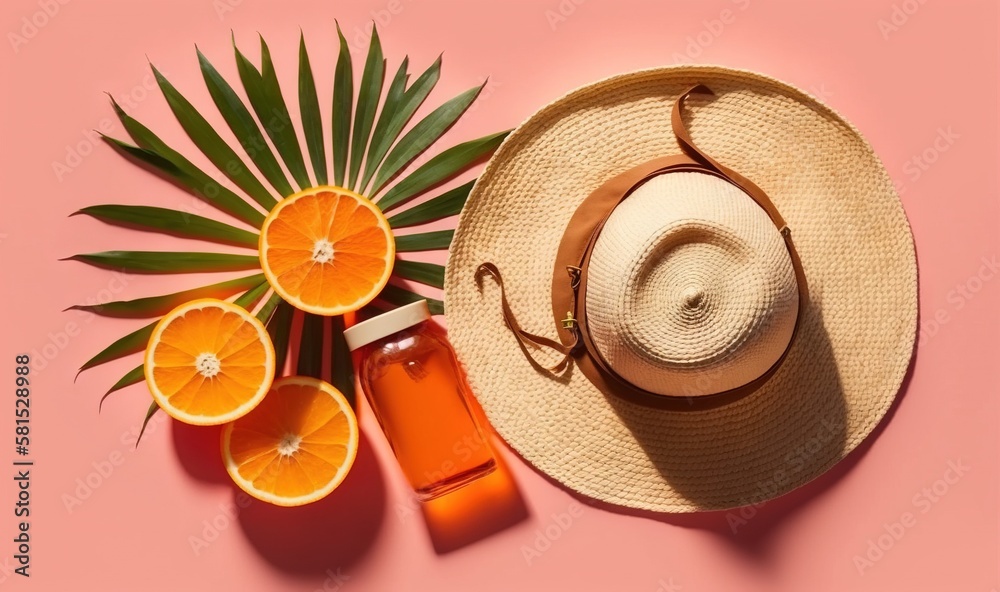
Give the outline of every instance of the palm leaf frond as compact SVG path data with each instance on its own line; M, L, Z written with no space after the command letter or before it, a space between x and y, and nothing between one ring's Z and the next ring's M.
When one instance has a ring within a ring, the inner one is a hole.
M238 73L252 107L264 130L300 188L306 188L311 186L291 119L285 106L265 42L261 37L262 67L260 71L242 54L233 42L234 51L236 56Z
M350 158L350 167L347 183L350 188L356 188L364 154L369 142L369 136L371 132L380 98L384 81L385 63L377 30L373 27L372 36L368 54L362 76L354 122Z
M484 87L485 83L467 91L448 101L430 113L405 134L390 152L376 174L371 194L376 195L408 164L427 149L442 136L469 107Z
M267 292L271 289L270 284L265 280L262 281L255 287L247 291L233 301L233 303L250 311L263 296Z
M322 120L315 83L304 39L304 34L300 34L298 92L301 116L307 146L315 177L318 185L327 185L327 173L326 156L324 144Z
M351 361L351 354L344 337L345 322L342 316L331 318L332 345L331 352L331 379L334 386L344 394L353 409L357 410L356 403L354 372L352 363L344 363Z
M262 225L265 217L261 212L227 188L223 186L196 167L185 158L168 147L157 138L155 143L144 141L140 142L152 147L135 146L108 136L102 136L102 139L122 154L157 171L203 201L232 216L258 228ZM122 111L122 121L130 120ZM135 126L126 125L127 130Z
M284 300L280 300L270 316L266 328L275 348L276 375L280 375L284 370L288 352L294 308Z
M438 154L394 186L377 202L382 211L387 211L409 201L424 191L456 176L481 159L494 152L510 132L505 131L457 145Z
M70 215L87 215L110 224L153 232L169 234L180 237L220 243L257 249L260 235L224 223L190 213L164 208L145 206L108 204L85 207Z
M154 321L120 338L84 363L80 368L80 372L96 366L143 350L146 346L158 321Z
M135 447L137 447L144 433L149 422L155 413L160 409L158 405L154 399L150 405L148 409L145 417L141 426L141 428L136 440Z
M454 235L454 230L444 230L442 231L436 231L406 235L396 235L395 241L396 252L429 251L447 249L450 245Z
M400 228L422 224L458 214L464 205L475 182L471 181L463 185L448 191L425 202L407 209L388 218L388 222L392 228Z
M131 370L114 384L101 398L99 404L99 411L102 409L104 401L113 393L118 391L128 386L144 381L144 365L141 364Z
M202 298L225 298L234 294L248 290L262 284L266 285L266 280L263 274L254 275L160 296L140 298L126 301L116 301L92 305L73 305L67 309L83 310L104 316L120 318L147 318L164 315L174 308L191 300Z
M436 86L442 73L440 56L410 84L409 57L404 58L389 81L379 32L374 27L357 90L350 47L337 23L338 52L333 73L333 96L329 131L324 130L316 79L302 33L298 49L297 105L286 105L267 43L260 37L260 67L255 66L232 41L242 96L196 47L200 72L214 104L243 151L239 154L196 108L155 66L152 71L171 111L192 142L221 173L208 174L112 101L113 109L134 144L105 136L105 141L124 156L162 176L220 211L258 230L279 197L329 181L372 198L389 217L392 229L422 225L460 213L474 183L470 180L411 207L405 206L441 185L461 176L498 148L508 132L489 135L433 153L432 148L479 97L485 82L444 102L411 125L411 121ZM251 310L263 300L256 315L265 325L274 345L279 376L286 365L295 309L275 292L260 272L258 254L132 251L123 250L75 255L69 259L132 273L193 273L253 269L253 275L163 295L72 308L122 318L157 318L185 301L206 296L226 297L243 292L234 302ZM257 233L206 217L167 208L108 204L83 208L77 212L113 225L255 250L260 238ZM325 318L304 314L296 368L300 374L319 376L327 354L331 363L331 381L355 404L353 367L343 334L344 318L330 318L331 350L324 351ZM144 349L157 320L111 343L81 367L81 371ZM397 253L448 249L455 232L451 229L412 233L395 237ZM393 277L441 289L444 281L443 265L397 260ZM386 309L424 299L423 295L391 282L363 312ZM144 380L142 364L122 376L101 398ZM305 146L301 146L289 107L299 115ZM428 301L432 314L444 314L444 303L431 297ZM143 432L158 408L153 401L143 423Z
M332 122L334 183L339 186L344 186L344 180L347 163L350 137L351 115L353 100L353 71L350 50L338 23L336 26L340 47L334 75L334 88Z
M268 182L283 196L291 195L294 191L250 112L231 86L200 51L197 51L200 66L204 80L216 106L245 151Z
M379 295L379 298L385 302L396 306L400 306L421 300L427 300L431 314L439 315L444 314L444 305L442 301L435 299L426 297L401 287L392 284L388 284ZM377 308L386 308L376 301L372 304Z
M280 295L275 292L272 294L258 312L256 316L260 321L266 325L270 320L275 309L283 300Z
M277 202L271 194L249 170L234 150L230 147L197 110L155 67L151 66L157 82L173 113L192 141L213 164L235 184L266 210L270 210Z
M409 89L405 88L407 76L408 58L404 58L390 86L377 124L375 128L366 161L365 172L359 190L365 192L379 167L382 163L391 146L395 143L404 127L435 86L440 76L441 56L436 61L417 79Z
M322 379L324 317L310 313L303 313L303 318L301 336L297 362L297 374Z
M222 253L139 251L107 251L103 252L73 255L62 260L74 260L97 266L121 271L137 273L191 273L225 271L234 271L259 268L259 258L255 255L241 255Z
M396 260L394 267L394 274L404 279L410 280L441 289L443 289L445 268L441 265L437 264L400 260Z

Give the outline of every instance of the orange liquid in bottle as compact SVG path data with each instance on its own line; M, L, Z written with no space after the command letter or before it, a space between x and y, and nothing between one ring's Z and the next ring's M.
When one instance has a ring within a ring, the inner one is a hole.
M453 490L493 471L496 465L491 451L468 405L468 388L453 351L440 330L426 321L366 346L360 372L363 389L407 479L420 499L430 499Z

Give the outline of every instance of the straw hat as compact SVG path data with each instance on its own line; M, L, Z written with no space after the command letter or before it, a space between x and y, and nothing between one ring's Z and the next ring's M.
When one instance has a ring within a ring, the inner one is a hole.
M578 89L540 110L512 133L494 156L467 199L451 248L444 287L450 335L474 392L495 429L528 463L577 492L612 504L666 512L716 510L757 503L788 492L823 473L861 443L886 413L899 389L913 351L917 314L916 263L910 228L887 172L860 133L832 110L795 88L759 74L706 65L656 69L618 76Z

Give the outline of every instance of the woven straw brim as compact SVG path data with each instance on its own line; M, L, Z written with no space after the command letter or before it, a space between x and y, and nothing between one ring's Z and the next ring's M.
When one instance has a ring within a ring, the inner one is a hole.
M449 333L474 391L494 428L525 460L564 485L591 498L628 507L670 512L723 509L756 503L781 495L822 474L860 444L881 420L899 390L913 350L917 315L916 261L910 228L887 172L860 133L836 113L803 92L766 76L718 67L702 66L656 69L614 77L571 92L533 115L507 138L477 182L462 213L450 252L445 288ZM567 222L583 199L609 177L654 158L680 152L670 126L670 109L679 95L697 82L711 87L717 98L691 97L685 118L698 148L755 182L769 195L789 224L810 287L809 301L795 342L781 368L760 390L730 405L708 411L657 411L603 395L573 366L556 380L534 369L501 317L498 288L488 280L480 291L473 276L480 262L495 262L503 274L513 309L525 330L556 338L550 295L555 254Z

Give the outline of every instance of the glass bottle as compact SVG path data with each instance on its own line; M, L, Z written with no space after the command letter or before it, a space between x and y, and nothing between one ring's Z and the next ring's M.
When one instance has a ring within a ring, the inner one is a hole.
M469 406L470 392L462 370L443 330L433 322L426 301L422 300L401 307L358 324L345 331L345 338L351 351L360 350L359 375L363 391L406 477L420 500L429 500L454 490L492 472L496 466L494 456Z

